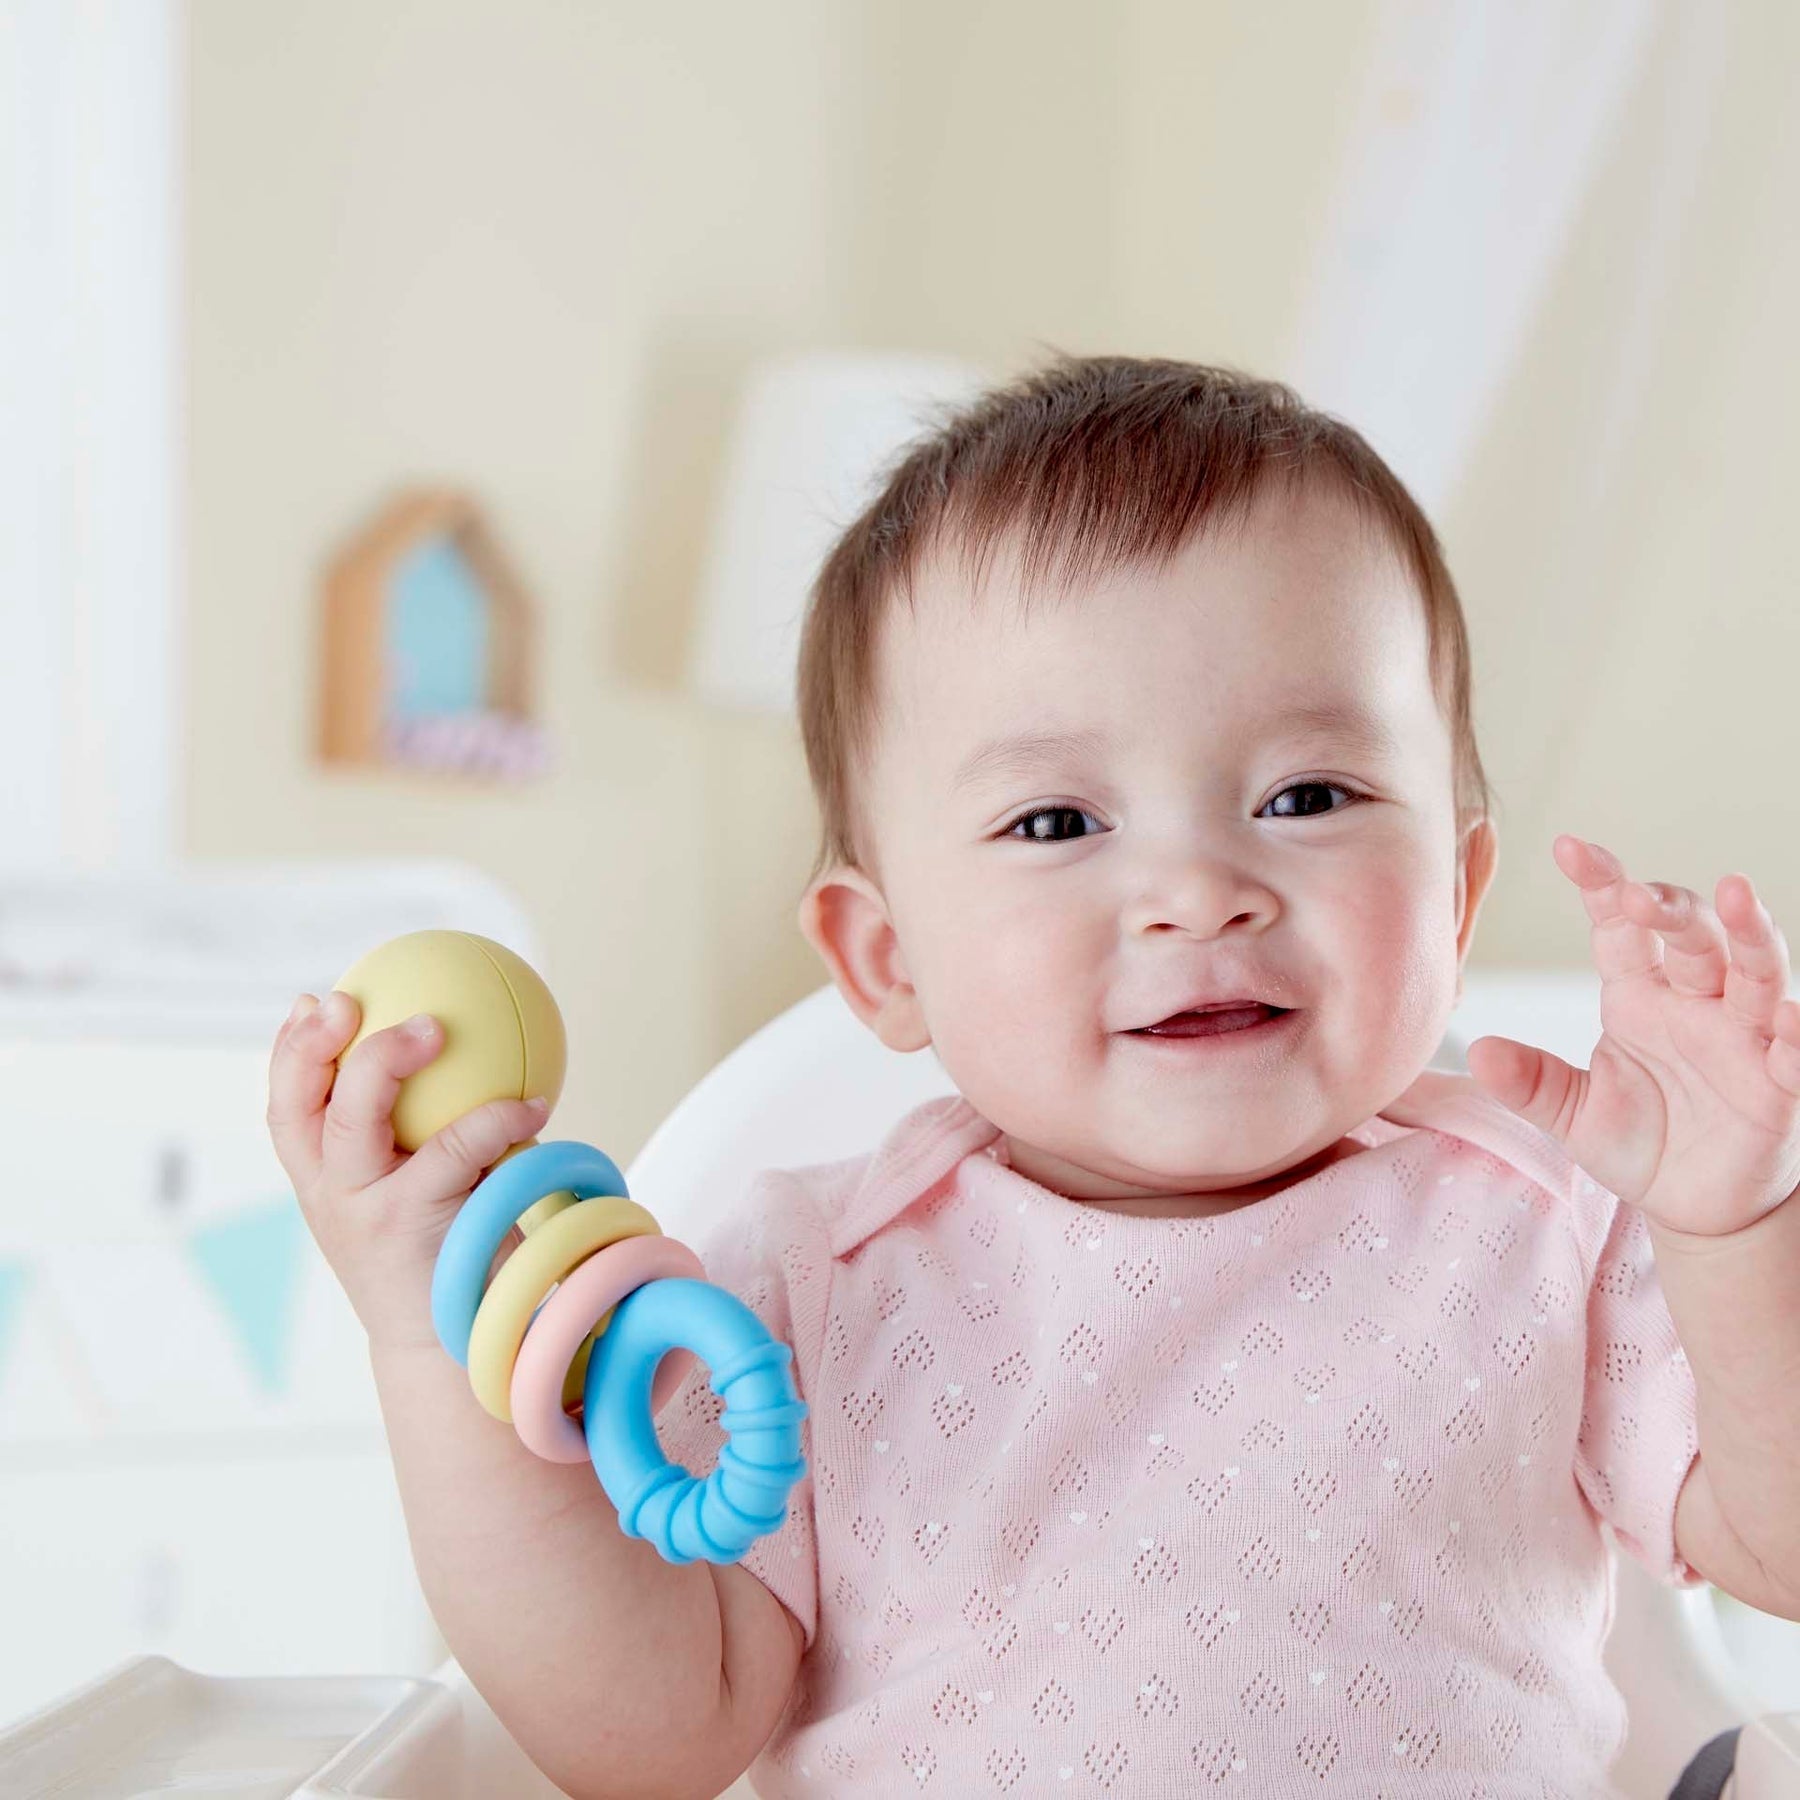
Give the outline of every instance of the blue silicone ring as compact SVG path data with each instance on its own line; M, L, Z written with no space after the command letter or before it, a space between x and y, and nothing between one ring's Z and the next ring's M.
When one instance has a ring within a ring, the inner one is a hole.
M532 1146L498 1166L474 1189L453 1220L434 1265L431 1300L434 1329L444 1349L465 1368L474 1320L483 1297L487 1273L504 1240L520 1216L547 1195L571 1191L579 1201L601 1196L629 1196L625 1180L613 1160L594 1146L575 1141L553 1141Z
M665 1278L647 1283L621 1300L590 1358L584 1389L584 1425L590 1457L626 1535L648 1539L668 1562L735 1563L757 1539L778 1529L786 1517L788 1495L806 1471L800 1426L809 1409L797 1395L789 1346L772 1338L756 1313L726 1289L693 1279ZM657 1438L650 1403L654 1371L664 1354L676 1347L688 1348L711 1369L711 1386L726 1402L720 1423L727 1435L715 1469L703 1479L666 1460Z

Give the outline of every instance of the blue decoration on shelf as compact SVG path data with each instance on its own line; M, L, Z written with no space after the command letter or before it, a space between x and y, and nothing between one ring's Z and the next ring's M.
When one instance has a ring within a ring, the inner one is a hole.
M0 1371L3 1371L13 1319L17 1312L27 1280L27 1270L24 1264L0 1264Z
M386 660L392 687L388 702L389 718L399 721L428 716L479 712L488 705L492 599L453 537L437 536L420 543L404 556L392 573L384 622Z
M262 1387L274 1394L286 1387L288 1353L307 1233L296 1200L290 1196L278 1202L253 1208L220 1223L199 1228L190 1235L189 1248L223 1304Z

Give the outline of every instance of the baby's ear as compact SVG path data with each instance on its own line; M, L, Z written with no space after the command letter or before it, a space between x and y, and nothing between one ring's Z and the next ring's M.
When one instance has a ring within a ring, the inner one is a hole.
M798 911L799 928L820 956L851 1010L890 1049L909 1053L931 1043L918 996L909 979L897 937L880 889L858 868L842 864L819 875L804 893Z
M1459 967L1458 992L1461 988L1461 963L1466 958L1479 912L1497 867L1497 830L1491 817L1481 817L1469 826L1459 846L1457 885L1458 926L1457 937Z

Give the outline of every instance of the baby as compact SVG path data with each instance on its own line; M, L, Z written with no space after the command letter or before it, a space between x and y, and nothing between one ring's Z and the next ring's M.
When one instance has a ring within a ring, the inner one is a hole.
M420 1575L446 1641L524 1749L573 1796L711 1797L748 1767L760 1795L1281 1795L1606 1796L1625 1716L1600 1660L1611 1608L1603 1526L1664 1581L1711 1579L1759 1608L1800 1617L1800 1203L1800 1023L1782 937L1742 876L1715 895L1632 882L1609 853L1570 836L1552 847L1591 919L1605 1030L1586 1072L1510 1039L1478 1039L1465 1076L1434 1068L1497 850L1471 719L1468 636L1435 535L1408 492L1359 436L1275 384L1183 363L1073 358L984 397L917 445L827 560L805 624L798 692L825 831L799 921L854 1013L894 1051L933 1047L958 1092L915 1108L867 1155L762 1175L703 1261L794 1349L810 1462L784 1526L732 1566L672 1566L620 1532L590 1468L540 1463L480 1409L429 1325L431 1259L462 1194L544 1115L519 1101L479 1108L407 1159L386 1126L397 1085L441 1048L432 1021L374 1035L332 1080L356 1007L302 1000L273 1053L270 1126L314 1231L367 1327ZM697 1368L658 1418L667 1452L703 1472L718 1449L717 1400Z

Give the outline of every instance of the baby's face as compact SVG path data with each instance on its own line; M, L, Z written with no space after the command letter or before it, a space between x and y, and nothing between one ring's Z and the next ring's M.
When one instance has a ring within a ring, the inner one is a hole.
M848 884L808 929L859 1012L893 1048L933 1047L962 1094L1004 1132L1014 1168L1073 1198L1124 1201L1170 1196L1259 1197L1255 1184L1336 1150L1343 1133L1389 1103L1431 1059L1455 1002L1459 966L1492 862L1483 854L1458 871L1450 733L1432 695L1422 601L1404 571L1344 501L1328 494L1261 501L1241 531L1208 532L1164 568L1118 571L1062 596L1039 594L1022 620L1013 565L997 558L974 604L949 560L922 572L915 613L892 607L880 646L882 731L864 801L877 870L836 872ZM1133 1034L1197 999L1249 994L1292 1010L1271 1025L1196 1041ZM1084 745L981 753L995 741L1047 731L1085 735Z

